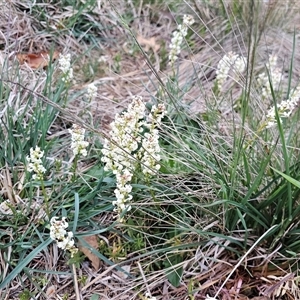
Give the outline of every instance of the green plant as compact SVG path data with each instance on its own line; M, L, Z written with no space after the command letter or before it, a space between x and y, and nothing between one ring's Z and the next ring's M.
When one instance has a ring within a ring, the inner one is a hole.
M300 11L290 3L271 5L256 0L244 1L132 1L127 3L65 0L51 3L44 1L17 5L10 12L32 13L32 24L40 35L56 32L51 41L71 50L73 55L60 55L58 62L50 63L45 70L32 70L17 64L12 59L1 62L0 101L0 186L0 295L24 299L45 297L46 285L61 279L72 291L58 290L58 296L63 299L79 297L80 292L88 299L99 299L105 296L111 299L160 299L162 289L174 299L215 297L254 297L264 293L270 298L276 295L282 299L299 299L299 197L300 193L298 113L299 84L294 63L298 58L295 48L296 35L291 30L293 16ZM161 45L160 53L143 50L134 33L142 29L146 37L155 36ZM100 270L93 270L89 258L76 251L79 244L87 249L102 262ZM125 104L146 90L150 96L137 97L144 114L132 114ZM44 152L36 158L46 170L29 166L27 157L37 146ZM108 55L107 67L99 69L99 53ZM153 121L162 107L166 108L166 114L157 123ZM92 246L84 238L94 235L99 243ZM122 50L126 42L134 52L130 56ZM278 42L279 33L271 34L276 29L283 33L285 43ZM283 54L273 45L284 44L287 49ZM56 231L52 227L55 221L64 226ZM120 112L109 128L115 109ZM88 96L88 90L94 90L92 99ZM170 45L177 45L170 54ZM13 40L9 34L6 45ZM146 76L141 76L146 66L147 62ZM107 277L111 283L107 289ZM22 290L14 291L16 285Z

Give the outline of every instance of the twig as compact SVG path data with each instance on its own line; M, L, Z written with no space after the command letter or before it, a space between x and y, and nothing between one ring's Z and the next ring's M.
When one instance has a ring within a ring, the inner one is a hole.
M105 275L115 268L116 266L117 265L113 265L111 266L106 270L95 278L81 289L81 291L83 291L87 289L88 287L92 285L100 279Z
M74 279L74 287L76 296L76 300L81 300L80 295L78 284L76 269L75 264L72 264L73 273Z
M250 248L243 256L240 260L235 266L222 284L214 297L216 300L216 298L223 288L232 275L241 264L243 261L249 254L260 241L272 230L279 225L274 225L266 231Z

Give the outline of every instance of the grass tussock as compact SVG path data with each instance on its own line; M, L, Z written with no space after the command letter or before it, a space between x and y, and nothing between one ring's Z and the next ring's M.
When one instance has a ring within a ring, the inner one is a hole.
M0 138L0 299L152 299L299 299L299 191L300 185L299 170L298 109L300 96L298 40L297 27L300 8L296 1L197 1L51 1L42 0L29 3L15 0L0 4ZM32 64L31 57L39 57L44 64ZM173 55L170 63L170 45Z

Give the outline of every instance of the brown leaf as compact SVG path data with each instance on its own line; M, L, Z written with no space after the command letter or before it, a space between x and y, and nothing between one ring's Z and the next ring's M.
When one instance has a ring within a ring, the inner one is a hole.
M16 56L18 60L21 65L25 64L29 66L32 69L37 69L44 68L48 66L50 61L50 52L41 52L39 53L18 53ZM58 58L60 53L58 51L54 51L52 55L52 61Z
M92 265L96 271L99 269L100 265L100 261L99 257L94 254L87 248L82 245L79 245L79 250L83 252L87 258L91 261ZM97 236L95 235L91 235L89 236L82 237L85 241L87 243L93 248L96 250L98 250L99 246Z
M160 45L156 43L156 38L154 37L150 37L152 38L147 39L142 36L138 35L140 36L137 36L137 40L139 44L143 47L146 52L148 52L151 47L153 51L157 53L160 48Z
M51 299L55 298L54 299L56 298L56 294L57 286L56 285L52 285L49 287L48 288L46 292L47 299Z

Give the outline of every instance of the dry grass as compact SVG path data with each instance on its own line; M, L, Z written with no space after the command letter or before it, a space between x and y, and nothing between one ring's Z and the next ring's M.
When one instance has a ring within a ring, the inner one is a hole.
M163 51L168 49L172 32L176 27L175 17L180 16L182 12L193 11L184 3L175 16L168 9L167 5L145 5L135 6L131 4L125 5L123 1L113 1L113 10L110 1L99 1L91 14L83 11L81 15L102 30L88 29L86 33L95 37L86 41L83 34L76 36L73 30L64 26L65 20L74 16L75 12L70 6L59 8L55 4L38 2L34 3L14 0L1 3L0 15L0 38L1 60L15 60L15 54L19 52L37 52L52 49L71 53L74 58L75 81L70 90L71 95L85 88L88 83L93 82L98 86L98 97L88 105L92 124L101 124L101 130L106 131L116 112L123 110L134 95L141 95L147 99L158 96L159 82L151 70L131 35L121 23L116 11L121 15L126 15L129 8L133 16L130 28L135 37L144 42L141 46L146 52L156 71L164 83L174 72L161 60ZM151 274L143 274L141 265L147 262L147 258L141 257L137 262L134 257L126 263L137 279L125 278L113 268L103 264L100 270L96 273L85 263L78 272L79 277L86 276L86 281L80 285L81 299L89 299L93 293L99 293L102 299L141 299L141 292L148 290L159 299L189 299L197 300L204 299L206 294L214 295L226 278L227 282L222 291L223 299L252 299L253 291L258 290L272 296L287 282L291 286L296 282L283 263L275 268L272 274L264 269L273 257L267 255L264 249L256 249L238 269L233 276L227 278L240 258L230 257L224 248L228 246L226 241L220 240L217 247L215 242L199 246L194 255L182 263L184 269L183 284L178 288L172 287L165 277L164 271L159 270ZM179 86L182 91L187 81L193 79L189 90L183 94L183 102L192 103L190 109L193 114L205 113L210 105L220 109L221 118L226 124L229 115L235 112L228 110L230 105L215 99L215 103L206 103L212 99L212 82L215 77L215 69L220 58L224 53L232 50L247 56L248 45L255 40L248 41L249 20L248 5L243 5L245 19L232 20L232 29L227 34L228 23L214 6L205 5L195 0L194 14L197 22L193 36L192 57L185 52L179 66ZM277 53L283 68L287 76L293 45L293 36L298 44L299 35L294 29L294 24L300 24L298 2L271 1L258 23L260 37L257 42L255 73L260 71L268 53ZM67 276L48 275L44 293L51 284L57 295L69 294L68 299L75 299L72 277L69 273L69 269L60 262L57 248L53 246L32 261L30 267L43 270L66 270ZM43 90L45 78L42 71L38 73L24 69L22 71L23 84L32 91L39 92ZM4 299L18 299L19 292L25 285L29 289L36 289L24 276L14 280L14 287ZM76 96L67 109L78 116L85 105L81 96ZM298 82L300 67L300 52L296 50L294 60L293 86ZM33 12L36 8L42 10L51 22L39 21L37 13ZM292 293L291 287L286 299L300 299L298 288ZM6 265L0 251L1 271L6 272ZM201 242L196 235L189 238L194 242ZM249 247L254 244L255 236L249 239ZM24 102L11 102L21 108ZM259 101L257 96L253 91L253 101ZM40 292L36 299L45 299ZM241 238L242 233L237 233L236 238ZM105 63L99 59L105 55ZM190 290L194 290L193 296L188 294ZM231 14L228 0L228 14ZM265 297L261 297L256 299L272 299ZM237 88L236 96L241 92ZM212 227L221 225L214 223ZM103 222L102 216L98 221ZM17 93L16 85L13 89Z

